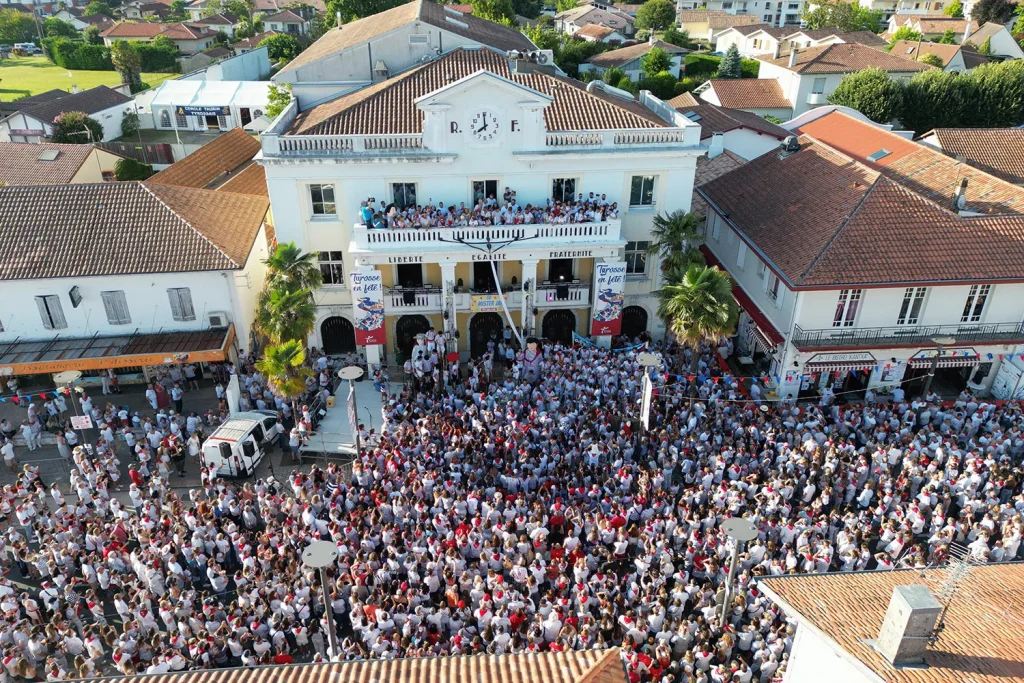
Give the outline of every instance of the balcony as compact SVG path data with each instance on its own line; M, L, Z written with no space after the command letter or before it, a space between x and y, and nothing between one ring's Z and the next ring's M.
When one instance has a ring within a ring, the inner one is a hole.
M1019 343L1024 341L1024 323L967 324L871 328L834 328L805 330L795 325L792 342L800 350L836 348L875 348L920 346L934 347L933 338L939 336L954 336L958 345L973 344L1000 344Z
M807 98L807 103L810 105L820 105L827 104L827 96L823 93L810 93Z
M361 252L397 251L406 252L428 249L449 251L464 248L460 243L484 244L488 242L496 244L514 241L525 241L523 245L546 244L563 247L599 243L617 245L621 244L620 234L621 220L608 220L603 222L553 225L547 224L419 229L372 229L360 224L354 225L352 231L352 251Z
M537 286L535 303L537 307L542 309L551 308L584 308L590 306L590 284L576 282L563 284L542 284Z
M437 312L442 310L442 290L438 287L427 286L418 288L409 288L395 287L386 289L384 299L385 315L395 315Z

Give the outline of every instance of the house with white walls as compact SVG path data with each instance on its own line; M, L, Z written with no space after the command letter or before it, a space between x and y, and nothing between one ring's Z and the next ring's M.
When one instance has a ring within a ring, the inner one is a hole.
M751 113L761 117L770 116L785 121L792 116L793 106L777 80L771 79L712 79L698 86L693 92L702 100L717 106Z
M592 73L597 77L601 77L607 69L617 68L623 70L630 81L639 82L643 75L643 68L642 59L653 49L660 49L667 53L670 58L668 71L677 79L681 77L684 69L685 55L691 51L663 41L651 39L649 41L597 54L585 60L579 66L579 74Z
M0 120L0 141L32 143L46 141L53 133L55 119L65 112L84 112L99 123L103 128L101 140L91 140L92 133L83 129L81 143L108 141L121 136L121 125L124 113L135 110L132 98L127 95L128 86L124 85L113 88L101 85L85 91L77 91L23 108Z

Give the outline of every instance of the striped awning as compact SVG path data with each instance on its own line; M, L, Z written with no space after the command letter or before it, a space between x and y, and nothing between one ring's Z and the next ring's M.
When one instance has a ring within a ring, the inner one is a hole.
M843 371L857 371L869 369L873 369L876 364L874 360L868 361L861 360L857 361L841 361L809 362L804 365L804 373L834 372Z
M748 336L751 342L767 354L772 355L776 349L776 345L771 343L766 334L755 323L748 326Z
M937 368L964 367L976 366L982 362L979 356L960 356L958 357L946 357L938 359ZM933 361L933 358L913 358L909 360L909 366L916 369L923 368L930 368Z

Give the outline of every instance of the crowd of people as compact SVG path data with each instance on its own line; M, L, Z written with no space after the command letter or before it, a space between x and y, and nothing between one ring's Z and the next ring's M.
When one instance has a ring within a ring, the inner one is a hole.
M361 202L360 213L363 224L372 229L420 229L506 225L594 223L618 218L617 203L609 201L604 193L600 195L579 193L575 200L571 197L560 200L549 198L544 205L521 204L517 201L516 192L506 187L500 202L494 194L478 198L472 206L436 203L431 200L425 205L409 205L404 208L370 197Z
M387 394L383 428L350 465L302 468L275 479L227 482L204 468L199 488L171 489L169 475L130 457L131 503L112 495L118 475L81 448L76 449L75 501L28 466L17 485L5 487L6 529L0 540L9 575L0 580L0 674L34 680L306 661L555 651L620 646L632 683L769 683L783 679L794 628L758 587L760 578L788 574L939 565L957 545L978 562L1016 559L1022 547L1024 416L1016 402L998 406L964 395L948 405L919 399L851 405L759 404L717 361L711 348L701 350L694 379L671 372L691 365L692 350L652 342L665 364L651 375L655 396L648 430L640 429L638 415L644 372L634 349L546 346L539 376L503 366L439 375L442 390L419 391L415 377L400 389L375 378ZM720 609L732 547L721 521L742 515L759 529L759 537L741 549L732 598ZM326 585L331 611L325 615L318 578L299 558L312 540L332 540L340 550ZM250 400L269 391L247 358L234 367ZM328 651L330 629L338 633L339 652ZM319 386L320 373L310 378L310 393L331 389ZM39 586L28 590L14 584L13 575Z

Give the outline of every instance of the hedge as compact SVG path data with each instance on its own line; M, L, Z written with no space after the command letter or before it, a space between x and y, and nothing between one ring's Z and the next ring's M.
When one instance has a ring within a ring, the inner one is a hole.
M696 54L692 53L685 56L685 75L689 77L706 79L716 77L721 58L707 54ZM741 73L743 78L757 78L759 71L760 62L756 60L741 59Z
M169 70L178 71L177 52L155 46L149 43L139 41L134 43L137 51L140 57L140 71L149 73L165 71Z
M108 48L100 45L92 45L84 42L63 37L47 38L42 40L44 54L57 65L63 68L71 70L113 70Z

